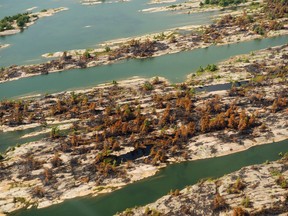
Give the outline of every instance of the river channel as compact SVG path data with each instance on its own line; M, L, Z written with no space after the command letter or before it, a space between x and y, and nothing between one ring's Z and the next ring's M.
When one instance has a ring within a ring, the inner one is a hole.
M284 140L284 141L253 147L245 151L221 157L194 161L170 165L159 172L154 176L134 183L114 192L94 197L87 197L68 200L63 202L63 203L42 209L32 209L19 212L14 215L21 216L49 216L53 215L72 216L109 216L131 207L148 204L166 194L172 189L182 189L188 185L194 184L198 181L204 178L216 178L240 169L241 167L254 164L258 164L279 159L279 152L288 152L288 140Z
M228 45L218 46L212 46L208 48L194 50L142 60L137 59L125 60L115 64L95 67L93 68L69 70L57 73L26 78L0 84L0 99L17 97L26 95L52 93L69 90L73 90L83 88L88 88L104 82L112 82L112 80L120 80L129 78L134 76L147 77L149 78L153 76L163 76L173 83L184 81L189 73L191 73L201 66L203 66L225 60L232 56L247 53L261 49L284 44L288 42L288 35L277 37L250 41Z

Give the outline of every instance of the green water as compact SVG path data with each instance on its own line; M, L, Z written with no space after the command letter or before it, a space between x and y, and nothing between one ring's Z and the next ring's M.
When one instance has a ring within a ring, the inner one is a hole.
M281 142L269 144L251 148L246 151L222 157L195 161L171 165L166 168L161 170L157 175L127 186L112 193L103 195L96 197L88 197L68 200L60 204L43 209L32 209L23 211L16 214L18 216L48 216L52 215L87 216L108 216L131 207L147 204L154 201L167 193L172 189L182 189L188 185L194 184L202 178L211 177L219 177L237 170L244 166L263 163L268 160L271 161L279 159L278 152L288 152L288 140L286 140Z
M9 48L0 49L0 67L15 64L27 64L38 63L45 60L41 58L41 54L65 50L76 49L95 48L101 42L124 37L128 37L163 31L167 29L186 25L197 24L206 24L211 23L211 16L217 15L220 12L212 12L188 15L168 12L162 13L153 13L147 14L138 11L152 6L147 5L148 1L134 0L130 2L114 3L107 3L91 6L84 6L80 4L80 0L63 0L59 1L35 0L15 0L11 1L3 0L0 3L0 19L7 15L12 15L23 12L27 9L35 6L38 7L35 11L39 11L45 8L68 7L69 10L58 13L51 17L42 18L22 33L11 36L0 37L0 44L11 44ZM182 0L176 2L180 3Z
M196 70L200 65L204 66L208 64L215 63L228 58L231 56L250 52L256 50L278 45L284 44L288 42L288 36L283 36L267 39L257 40L221 46L213 46L206 49L198 49L191 51L178 53L149 59L139 60L136 59L125 61L115 64L85 69L77 69L41 76L37 76L0 84L0 99L42 93L51 93L68 90L83 88L93 86L100 83L123 79L133 76L149 77L156 76L163 76L167 78L172 82L180 82L184 80L189 73Z
M8 132L2 133L4 132L0 132L0 153L5 151L8 147L14 147L18 145L22 144L39 140L44 137L48 135L44 134L43 134L31 137L24 138L20 138L26 134L38 131L42 130L41 129L41 127L35 127L37 128L33 128L19 131Z
M38 134L38 135L23 138L24 135L31 133L39 132L43 132L43 129L51 128L55 126L59 126L62 124L57 124L49 125L49 124L44 128L40 126L33 128L23 130L8 132L1 132L0 130L0 153L5 151L6 150L10 147L15 147L19 145L31 142L33 142L41 140L41 139L49 137L50 131ZM61 135L66 135L69 131L69 129L61 130Z

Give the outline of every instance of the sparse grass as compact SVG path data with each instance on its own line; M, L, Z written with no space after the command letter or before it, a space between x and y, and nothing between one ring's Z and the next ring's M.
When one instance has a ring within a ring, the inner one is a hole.
M173 5L167 6L167 8L175 8L178 7L178 5L173 4ZM180 5L179 6L180 6Z
M127 216L134 216L134 213L132 208L127 208L122 214L122 215Z
M227 190L228 193L240 193L246 186L242 180L240 180L242 179L238 177L234 184L232 185L230 185L230 186Z
M145 81L144 86L143 84L143 89L146 91L150 91L154 89L154 87L149 81Z
M252 81L257 83L261 83L265 80L265 76L261 75L257 75L256 77L252 79Z
M214 182L215 179L212 177L206 177L208 178L203 178L198 181L199 184L203 184L205 182Z
M278 169L274 168L275 169L270 170L271 175L273 176L277 176L281 175L281 173Z
M150 209L149 207L146 207L145 210L144 214L148 216L161 216L162 215L161 212L160 212L156 209L152 209L154 208Z
M278 184L281 188L285 189L288 188L288 182L285 177L281 174L280 174L276 180L277 186Z
M179 196L180 194L180 193L179 189L172 190L172 188L169 193L169 195L174 196Z
M247 196L246 196L242 199L241 204L241 205L245 207L246 208L252 207L251 206L252 204L249 197Z
M155 40L160 40L161 41L166 39L166 34L165 36L164 32L161 33L153 37Z

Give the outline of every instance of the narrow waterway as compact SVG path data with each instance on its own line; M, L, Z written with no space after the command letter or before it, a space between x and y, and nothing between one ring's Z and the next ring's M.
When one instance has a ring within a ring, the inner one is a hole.
M45 127L38 126L38 127L22 130L8 132L4 132L0 131L0 153L4 153L5 151L9 149L26 143L38 141L44 138L45 138L49 137L50 133L52 127L56 126L60 126L62 124L54 124L52 125L48 125ZM66 135L69 131L69 129L65 129L61 130L60 135ZM23 137L26 135L30 135L31 136ZM48 131L44 130L48 129Z
M17 97L34 94L38 94L53 93L61 91L78 89L91 87L101 83L124 79L134 76L148 77L157 76L162 76L168 78L172 83L185 81L187 75L201 66L205 66L208 64L216 63L224 60L232 56L242 54L261 49L284 44L288 42L288 35L285 36L256 40L228 45L218 46L212 46L208 48L184 52L147 59L141 60L137 59L127 60L115 64L83 69L77 69L44 75L27 78L0 84L0 99Z
M36 127L34 128L16 131L8 132L1 132L0 130L0 153L2 153L6 151L9 147L15 147L17 146L25 143L37 141L43 138L48 136L47 133L41 134L35 136L27 137L23 138L24 135L35 132L40 132L42 129L42 127Z
M42 209L32 209L19 212L14 215L20 216L49 216L53 215L72 216L109 216L131 207L147 204L154 201L167 193L172 189L183 189L185 186L197 183L201 179L209 177L216 178L240 169L241 167L254 164L258 164L279 159L279 152L288 152L288 140L280 142L254 147L242 152L216 158L201 160L170 165L166 168L162 169L159 173L154 176L127 186L114 192L96 197L87 197L68 200L60 204Z

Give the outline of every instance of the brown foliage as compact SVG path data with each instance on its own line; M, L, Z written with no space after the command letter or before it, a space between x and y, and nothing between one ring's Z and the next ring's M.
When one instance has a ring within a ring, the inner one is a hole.
M203 115L200 120L200 124L201 132L204 133L209 132L210 128L209 126L210 120L209 120L210 118L208 114L207 113Z
M233 210L233 216L247 216L250 214L248 212L241 207L235 207Z
M62 162L62 159L59 157L59 153L55 153L53 159L52 157L51 162L53 167L57 167L61 166Z
M277 112L278 111L279 111L287 106L287 98L283 98L279 97L276 99L275 99L273 103L271 108L273 113Z
M169 104L168 103L163 114L159 122L159 123L161 126L165 126L165 124L169 123L170 117L170 115L171 105Z
M31 154L29 157L28 155L24 162L25 164L26 169L29 171L36 170L40 168L42 164L43 163L33 157Z
M53 179L53 173L52 169L46 168L44 168L44 173L43 171L44 179L44 184L47 185L51 184Z
M283 188L288 188L288 182L283 175L279 175L277 179L276 180L276 184L282 187Z
M264 8L264 12L272 19L285 17L286 16L287 18L288 10L288 2L285 0L265 0L265 4L266 3Z
M237 129L238 127L239 121L236 120L235 115L236 114L231 114L228 120L228 127L233 129Z
M37 186L33 188L32 193L34 197L36 197L41 198L45 196L45 192L44 188L40 186Z
M213 203L213 210L215 211L219 211L226 208L227 206L227 205L224 198L218 193L214 196Z
M219 113L221 114L216 115L216 117L210 121L209 126L210 129L214 130L218 130L225 129L227 125L227 122L225 120L225 113Z

